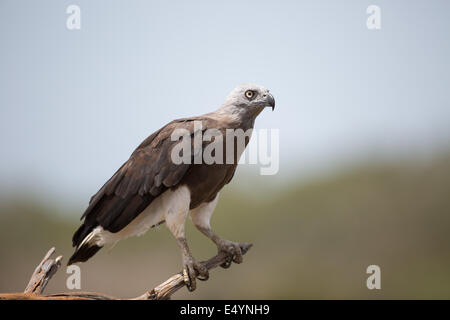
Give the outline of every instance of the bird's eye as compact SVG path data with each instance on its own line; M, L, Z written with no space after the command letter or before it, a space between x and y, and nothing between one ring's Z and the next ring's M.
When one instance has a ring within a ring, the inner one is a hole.
M245 92L245 96L249 99L253 98L254 94L254 91L250 90L248 90Z

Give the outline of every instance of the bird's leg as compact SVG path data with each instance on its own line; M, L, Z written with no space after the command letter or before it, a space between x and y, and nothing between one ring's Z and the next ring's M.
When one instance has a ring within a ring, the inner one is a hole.
M189 291L195 290L196 286L196 276L201 280L207 280L209 276L207 268L200 263L196 262L191 253L188 246L185 235L185 221L188 213L189 203L188 201L182 205L176 205L183 202L179 200L178 202L174 202L174 206L169 208L165 214L166 225L174 236L180 249L182 254L183 274L185 283ZM178 189L177 192L178 199L183 199L182 189Z
M206 281L209 277L209 273L207 268L202 264L196 261L191 254L185 237L177 237L176 239L182 253L183 273L184 281L189 291L194 291L196 288L196 276L199 280Z
M236 263L239 264L243 262L243 256L241 247L245 244L243 244L224 239L220 237L212 231L211 227L207 226L198 225L194 223L200 232L201 232L215 243L217 247L219 252L225 252L230 257L225 263L221 265L223 268L227 268L231 265L231 261Z
M218 195L214 201L193 210L190 213L191 218L196 228L215 243L217 247L219 252L224 252L228 254L229 258L227 262L222 265L222 267L227 268L230 266L232 261L236 263L240 263L243 261L241 248L242 244L223 239L213 232L210 223L210 219L215 207L218 199Z

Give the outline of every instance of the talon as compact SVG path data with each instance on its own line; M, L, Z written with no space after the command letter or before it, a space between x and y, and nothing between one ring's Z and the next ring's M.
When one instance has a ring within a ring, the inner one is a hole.
M191 257L186 257L182 259L184 259L183 278L185 284L187 288L190 292L194 291L196 288L196 279L203 281L209 280L209 272L207 268L201 263L197 262Z
M196 289L196 285L194 265L192 261L188 261L190 262L185 263L185 266L183 270L183 279L187 288L190 292L194 291Z
M192 288L191 283L188 272L186 268L184 268L183 271L183 279L185 284L187 288L190 292L194 291L194 288Z
M227 257L226 263L225 261L224 263L220 265L222 268L227 269L231 266L232 261L232 257Z
M233 262L237 263L238 264L239 264L243 262L243 258L241 250L239 246L237 246L237 250L235 250L235 255L233 257Z
M209 272L208 270L203 264L199 263L194 263L194 267L198 274L197 277L200 281L207 281L209 278Z
M232 242L227 240L223 240L223 241L219 246L219 251L226 252L229 256L231 258L221 265L224 268L228 268L231 264L233 262L239 264L243 262L243 256L241 246L241 244L239 243Z
M209 278L209 274L208 274L204 276L197 276L197 279L201 281L207 281Z

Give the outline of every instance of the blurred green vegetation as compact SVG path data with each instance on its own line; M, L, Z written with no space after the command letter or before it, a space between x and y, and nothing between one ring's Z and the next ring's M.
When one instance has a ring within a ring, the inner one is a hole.
M179 291L173 298L218 299L230 298L239 299L305 299L314 298L345 299L349 298L370 299L450 298L450 155L446 154L427 162L367 163L306 182L297 182L272 188L270 192L261 192L260 198L247 196L246 190L240 189L238 180L224 189L212 221L213 227L217 233L231 240L253 242L255 247L245 256L243 265L234 265L228 270L214 269L207 284L200 281L196 292ZM53 245L66 260L72 254L71 237L80 222L73 218L81 215L82 208L76 213L30 198L19 197L2 201L0 208L0 292L20 291L25 287L30 275L48 249ZM181 268L180 254L175 242L163 224L144 235L119 242L113 250L103 249L91 260L81 265L83 290L103 292L122 297L136 296L158 284ZM201 260L216 254L214 245L197 231L189 221L187 234L194 256ZM373 264L381 266L381 290L368 290L366 286L366 267ZM63 267L50 283L47 292L67 291L65 284L67 276ZM253 185L267 184L270 178L257 176Z

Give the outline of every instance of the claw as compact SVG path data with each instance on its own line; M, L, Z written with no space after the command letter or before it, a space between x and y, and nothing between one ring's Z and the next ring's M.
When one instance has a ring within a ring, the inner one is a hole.
M218 246L219 251L225 252L229 255L229 259L227 259L227 261L220 266L224 268L229 268L232 262L239 264L243 262L243 256L242 252L241 245L240 243L237 243L226 240L222 240L222 241Z
M194 268L197 273L197 279L202 280L200 281L205 281L209 279L209 272L208 270L202 263L194 262Z
M230 257L227 257L227 259L224 263L220 265L222 268L227 269L231 266L232 262L232 257L228 256Z
M202 264L197 262L191 258L187 258L184 264L183 273L183 279L189 291L193 292L196 288L196 278L201 281L205 281L209 279L209 272L207 268Z
M233 262L239 264L243 262L243 258L241 249L239 244L238 244L234 247L234 251Z
M187 288L190 292L194 291L196 288L195 271L193 270L193 266L191 265L186 264L184 268L183 269L183 279Z

